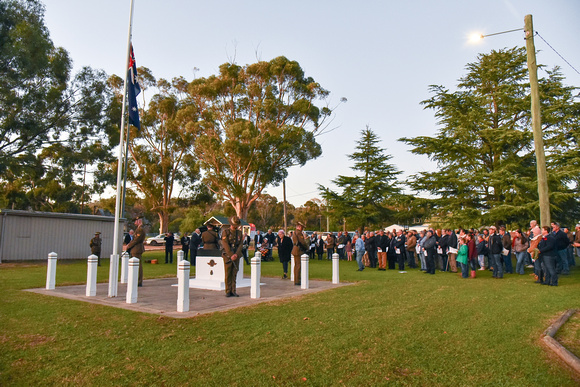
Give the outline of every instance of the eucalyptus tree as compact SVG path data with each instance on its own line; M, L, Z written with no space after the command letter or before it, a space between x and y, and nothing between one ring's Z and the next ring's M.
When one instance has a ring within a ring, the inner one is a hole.
M244 66L228 63L221 65L218 75L197 79L189 84L188 92L193 105L197 107L200 120L191 123L196 127L198 136L195 142L195 153L204 172L204 180L212 191L231 203L240 218L245 219L252 204L257 200L268 185L277 186L287 175L287 169L295 165L302 165L321 154L321 148L316 139L316 135L324 131L324 121L332 112L327 106L321 107L317 104L326 100L329 93L311 77L307 77L299 64L284 57L277 57L268 62L264 61Z

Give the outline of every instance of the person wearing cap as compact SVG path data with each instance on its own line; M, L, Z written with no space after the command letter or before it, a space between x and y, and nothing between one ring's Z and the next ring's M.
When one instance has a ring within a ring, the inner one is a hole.
M203 231L201 235L201 238L203 242L203 248L207 250L213 249L215 250L219 249L218 244L219 238L218 234L214 229L214 225L208 222L207 226L207 230Z
M240 257L242 257L243 239L242 231L238 229L241 223L239 217L235 216L232 216L229 221L229 228L223 229L221 238L222 244L222 257L224 262L225 282L225 287L226 297L239 297L236 291L236 277L239 269Z
M100 237L101 232L95 232L95 237L91 239L90 244L91 252L92 254L97 256L98 258L98 266L101 266L100 257L101 259L101 250L102 240Z
M292 236L292 240L293 244L292 254L294 257L294 281L295 285L301 285L301 255L307 252L309 248L309 243L305 239L303 231L304 225L300 222L296 222L296 229Z
M144 230L142 227L143 223L143 219L141 217L137 217L135 221L137 228L135 231L135 235L133 239L130 243L126 245L126 250L131 256L139 259L139 267L138 286L142 287L143 280L143 276L142 255L145 250L144 243L146 235Z

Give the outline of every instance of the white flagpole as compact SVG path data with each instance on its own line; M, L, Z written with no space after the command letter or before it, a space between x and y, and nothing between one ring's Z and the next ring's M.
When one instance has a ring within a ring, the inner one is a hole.
M119 225L120 221L120 209L121 185L123 165L124 133L127 86L127 78L131 46L132 27L133 7L133 0L130 1L130 19L129 23L126 62L124 69L125 78L123 90L123 96L122 115L120 131L120 138L118 156L118 162L117 185L115 211L115 217L113 241L113 254L111 255L109 279L108 297L117 297L118 272L120 249Z

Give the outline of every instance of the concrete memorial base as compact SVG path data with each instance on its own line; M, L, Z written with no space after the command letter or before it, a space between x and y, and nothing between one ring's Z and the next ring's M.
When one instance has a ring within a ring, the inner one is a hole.
M225 276L223 259L219 250L212 250L204 251L202 248L198 253L196 260L196 274L195 278L190 278L189 283L189 288L225 291ZM238 273L236 279L236 288L251 287L251 278L245 278L243 273L244 259L241 257L236 263L239 267Z

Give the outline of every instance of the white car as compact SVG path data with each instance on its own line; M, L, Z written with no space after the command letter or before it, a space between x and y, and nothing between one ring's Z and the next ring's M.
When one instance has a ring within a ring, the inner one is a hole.
M164 245L165 245L165 234L160 234L154 237L150 237L146 239L145 244L153 246ZM174 233L174 245L176 245L180 243L180 237L178 233Z

